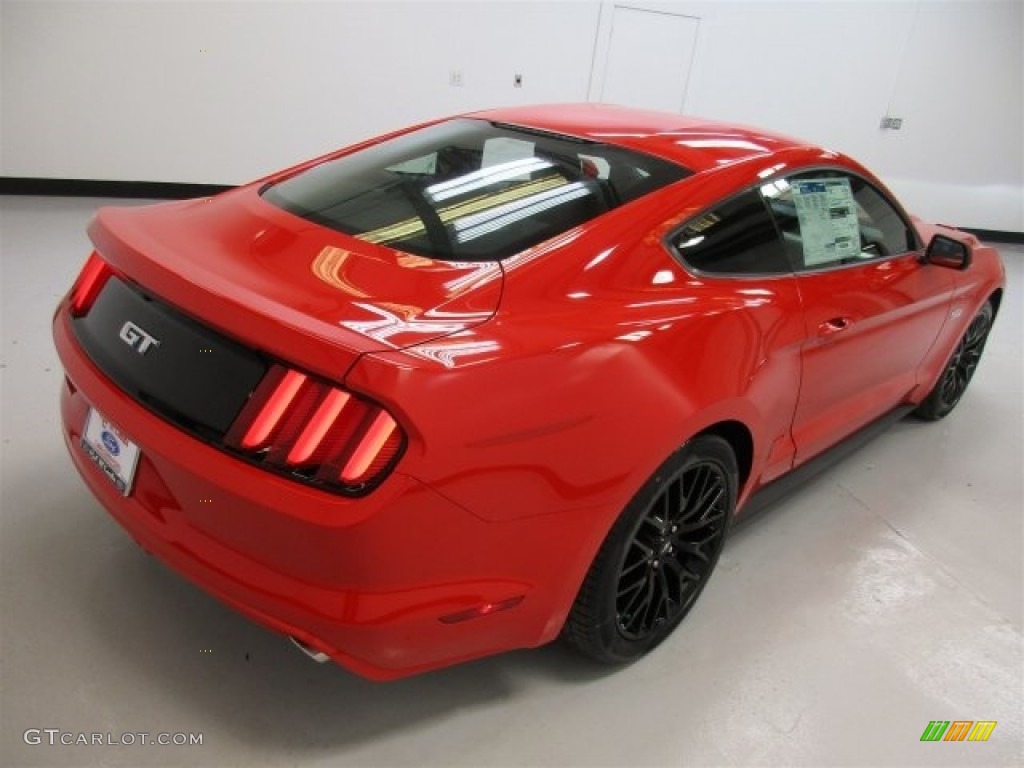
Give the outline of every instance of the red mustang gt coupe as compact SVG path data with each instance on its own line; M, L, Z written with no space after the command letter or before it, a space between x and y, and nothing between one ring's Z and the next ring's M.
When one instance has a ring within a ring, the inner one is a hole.
M591 656L611 663L634 660L665 639L691 608L711 575L731 522L753 497L878 420L912 409L926 419L940 419L958 403L974 371L1001 300L1004 277L999 255L968 234L911 218L873 174L841 154L769 132L698 119L595 105L564 105L481 112L414 127L322 157L209 199L100 211L88 230L96 249L54 317L54 337L66 373L61 402L64 434L74 464L95 496L142 547L242 613L293 638L307 653L381 680L564 637Z

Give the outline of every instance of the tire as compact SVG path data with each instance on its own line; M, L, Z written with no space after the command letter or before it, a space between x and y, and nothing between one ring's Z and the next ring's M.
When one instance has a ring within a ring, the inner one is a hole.
M958 403L966 390L980 360L992 323L994 312L991 302L987 302L975 316L954 350L934 388L914 411L914 415L924 420L935 421L947 416Z
M736 504L738 473L735 455L726 441L716 436L700 436L690 441L666 460L627 505L606 538L590 568L567 620L564 636L584 654L607 664L631 663L657 646L675 629L695 603L717 563Z

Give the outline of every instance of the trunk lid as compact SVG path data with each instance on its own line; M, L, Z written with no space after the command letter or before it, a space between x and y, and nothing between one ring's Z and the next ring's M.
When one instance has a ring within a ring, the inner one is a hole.
M88 231L99 252L113 267L155 297L246 346L339 380L360 354L404 348L462 331L487 321L496 311L501 294L502 271L498 262L462 263L440 261L391 250L320 226L279 209L261 199L255 184L210 198L131 208L101 208Z

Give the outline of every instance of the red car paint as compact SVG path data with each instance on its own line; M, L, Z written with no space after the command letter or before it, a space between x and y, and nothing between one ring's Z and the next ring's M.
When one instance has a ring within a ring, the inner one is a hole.
M556 638L598 547L622 509L659 464L688 438L721 425L734 437L741 467L740 510L751 494L896 406L917 403L928 393L972 316L1004 283L998 254L963 232L940 230L971 246L972 265L962 272L922 263L920 250L840 270L753 277L696 275L671 256L664 239L682 224L739 189L810 166L850 170L885 190L870 173L845 156L760 130L589 104L497 110L473 116L616 144L683 164L696 173L500 262L444 262L396 251L313 224L264 201L261 188L361 145L205 200L101 211L88 230L97 250L117 274L226 336L373 400L393 415L408 441L397 465L378 488L358 499L329 493L256 468L176 427L126 395L84 354L71 329L70 295L57 308L53 333L66 374L61 404L64 432L73 461L92 492L140 545L207 590L262 624L296 638L359 674L385 680ZM132 495L123 497L77 447L90 406L119 426L142 450ZM939 228L914 220L922 247Z

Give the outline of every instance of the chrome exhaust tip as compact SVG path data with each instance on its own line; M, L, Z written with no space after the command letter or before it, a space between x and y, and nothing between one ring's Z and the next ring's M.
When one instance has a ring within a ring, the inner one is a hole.
M307 645L293 636L289 636L289 641L310 658L318 663L325 663L331 658L325 653L317 650Z

